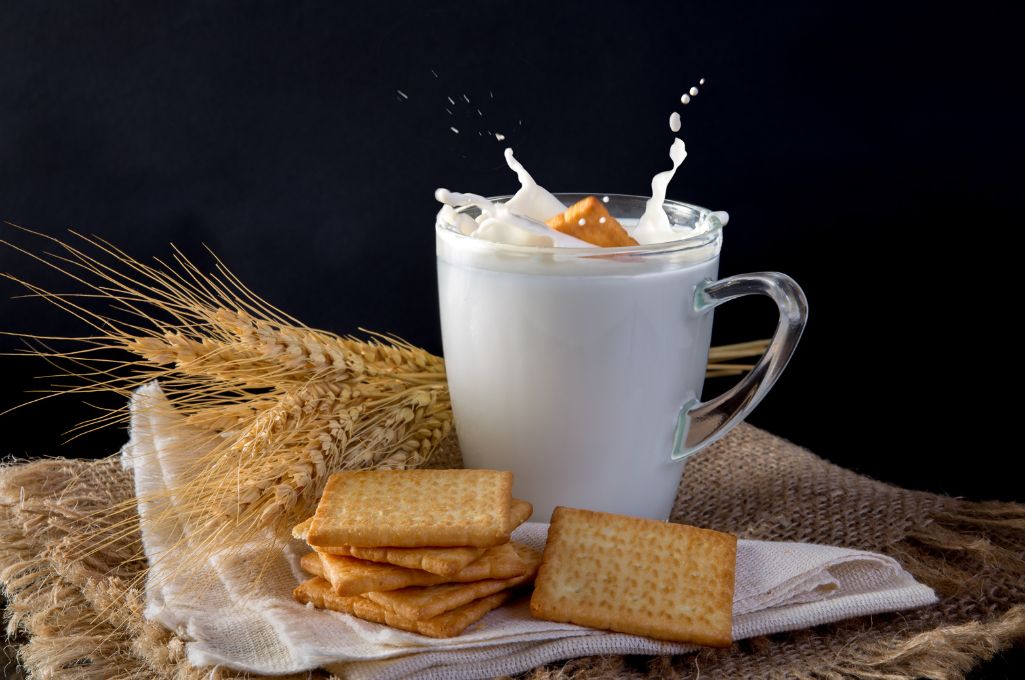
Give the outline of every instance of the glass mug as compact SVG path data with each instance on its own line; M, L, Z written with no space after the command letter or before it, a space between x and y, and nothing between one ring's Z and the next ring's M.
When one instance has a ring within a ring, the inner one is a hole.
M560 505L662 519L669 517L685 460L721 437L744 418L767 393L793 354L807 319L807 303L801 288L787 275L769 272L738 275L716 280L723 225L715 213L693 205L666 200L665 209L672 224L698 228L691 237L671 242L618 248L556 248L503 244L469 237L439 220L436 226L438 281L443 347L458 437L465 467L513 470L515 495L534 504L534 521L548 521L555 506ZM713 309L722 302L752 294L767 295L777 303L780 317L772 342L753 370L728 392L706 402L700 401L711 336ZM628 224L644 213L646 197L610 195L607 209ZM555 194L567 206L586 194ZM462 210L476 218L478 209L469 207Z

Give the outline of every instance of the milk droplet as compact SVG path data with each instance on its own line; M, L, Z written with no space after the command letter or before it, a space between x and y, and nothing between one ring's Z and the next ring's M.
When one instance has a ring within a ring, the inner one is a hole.
M686 93L682 95L680 100L682 104L686 105L690 103L691 99L690 95Z
M671 129L674 133L680 131L681 127L681 120L679 112L673 112L670 117L669 125Z
M489 96L492 100L494 98L493 93L490 89L489 91Z
M446 112L450 115L454 115L452 111L450 109L446 108L445 107Z
M447 98L450 103L454 106L455 104L455 102L452 97L448 96Z
M499 133L495 133L495 136L498 141L502 141L506 138L504 134Z
M466 94L464 93L462 96L464 100L468 103L470 103L470 100Z
M578 225L583 226L586 224L586 219L584 218L580 218L578 221Z
M599 221L600 224L605 224L606 222L606 218L604 217L600 217L598 221Z
M396 89L398 90L395 91L403 98L408 100L409 99L408 95L401 90Z
M434 77L437 78L439 77L435 70L431 68L431 72Z
M699 90L697 86L692 86L689 91L690 96L696 96L699 94Z
M458 134L459 134L459 130L457 128L453 127L450 126L450 129L453 133Z
M610 199L610 197L606 195L602 199L603 203L608 203Z
M705 83L705 78L701 78L699 81L699 85L702 85L702 87Z

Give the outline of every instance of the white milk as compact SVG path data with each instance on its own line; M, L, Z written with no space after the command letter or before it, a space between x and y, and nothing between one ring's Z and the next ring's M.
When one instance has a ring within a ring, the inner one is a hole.
M695 251L602 259L506 252L506 247L438 229L438 278L444 351L459 440L467 466L513 470L515 495L533 502L535 521L548 521L555 504L664 519L677 490L682 464L670 460L679 410L701 395L713 314L693 310L697 285L716 278L721 237Z
M441 322L449 388L464 462L468 467L513 470L515 495L534 504L534 519L547 522L556 504L665 519L676 492L682 464L672 460L674 434L681 411L700 397L710 341L712 313L695 311L695 294L702 283L716 279L724 215L673 203L675 220L665 210L666 187L686 155L684 143L676 138L670 150L673 167L652 177L652 198L603 197L611 213L619 219L641 246L623 249L599 248L552 229L543 222L565 210L565 204L536 183L508 148L504 155L522 186L506 203L438 188L437 252ZM455 208L470 206L475 217Z

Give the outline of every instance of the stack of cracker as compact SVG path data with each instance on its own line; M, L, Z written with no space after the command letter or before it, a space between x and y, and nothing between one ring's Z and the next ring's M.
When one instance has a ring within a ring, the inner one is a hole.
M305 540L314 550L301 558L302 569L313 576L294 589L295 600L430 637L449 637L457 635L511 597L515 588L532 582L542 557L538 551L509 540L512 530L531 516L531 504L511 497L512 472L483 470L379 470L335 473L329 480L314 516L296 527L292 534Z

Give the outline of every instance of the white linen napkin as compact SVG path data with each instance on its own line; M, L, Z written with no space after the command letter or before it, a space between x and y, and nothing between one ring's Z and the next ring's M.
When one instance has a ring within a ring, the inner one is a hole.
M146 585L146 618L157 620L186 640L188 662L198 666L222 666L261 674L284 674L324 667L350 678L421 678L470 679L517 673L554 660L594 654L672 654L692 651L696 647L533 619L525 596L491 612L459 637L434 639L298 604L291 598L291 590L304 578L297 561L309 549L298 540L283 546L267 537L230 554L220 554L197 566L189 538L178 531L159 531L151 520L171 499L139 503L144 548L150 567ZM890 556L822 545L741 540L738 545L734 602L733 638L738 639L808 627L852 617L924 606L938 601L932 589L918 583ZM187 464L210 447L210 436L185 424L154 382L139 389L133 398L130 441L122 448L122 464L134 471L137 496L144 499L175 484ZM542 549L547 535L547 524L527 523L515 531L512 538Z

